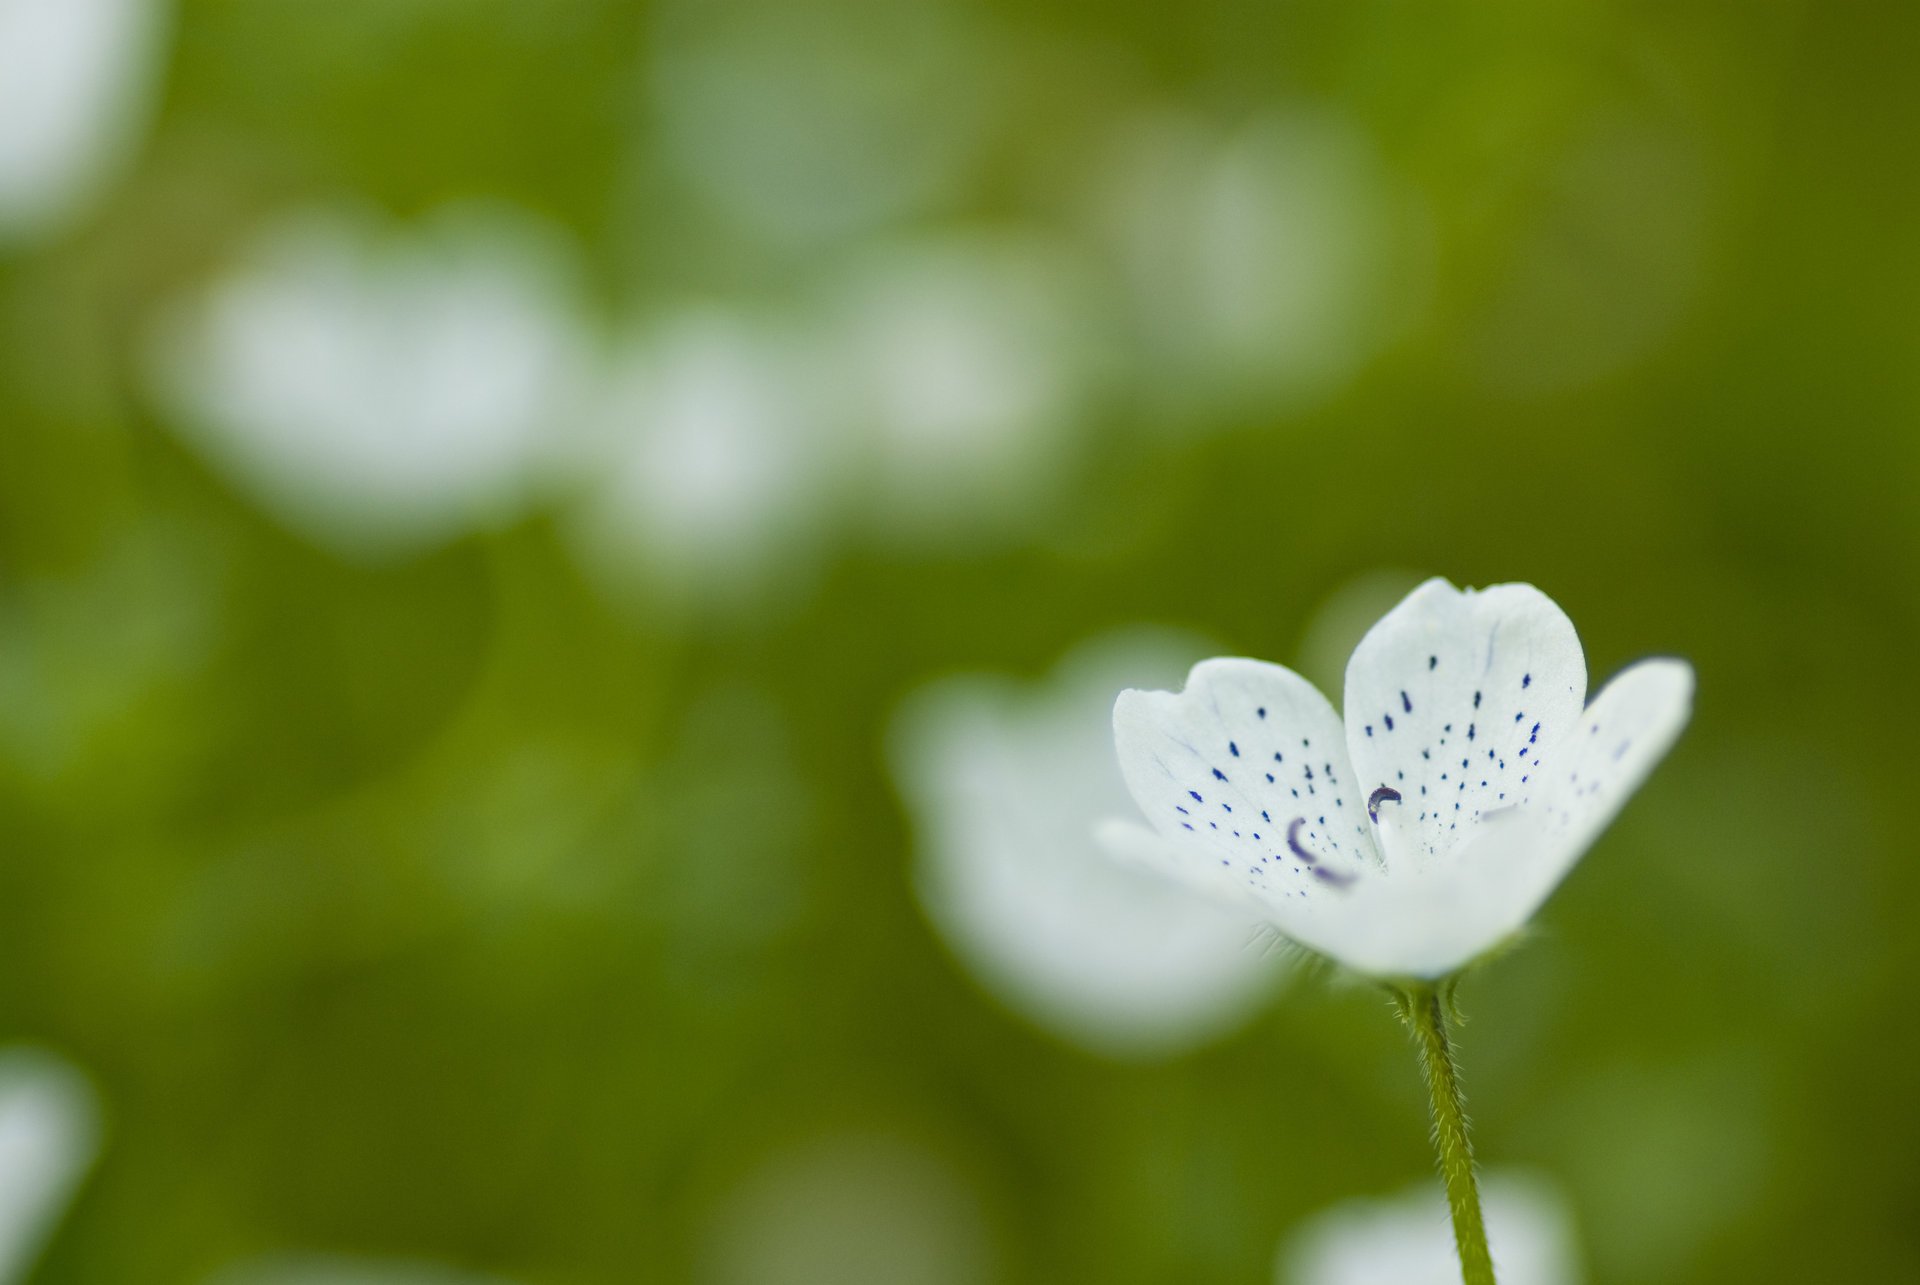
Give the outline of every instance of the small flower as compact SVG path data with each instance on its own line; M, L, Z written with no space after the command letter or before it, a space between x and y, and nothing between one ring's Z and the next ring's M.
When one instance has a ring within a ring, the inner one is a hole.
M58 1057L37 1048L17 1046L0 1053L0 1283L25 1279L94 1161L99 1148L100 1105L85 1075Z
M571 433L592 351L575 303L570 247L560 233L509 206L456 203L402 228L354 207L320 207L273 223L238 251L236 263L206 287L164 309L151 334L150 374L156 399L185 438L286 524L333 552L368 559L407 555L515 519L543 489L559 445Z
M613 590L643 589L660 598L725 605L745 601L770 588L805 589L841 495L847 453L822 391L814 345L798 329L775 316L713 305L696 305L664 314L621 340L599 386L594 429L578 463L585 489L572 526L588 565Z
M1151 1057L1192 1048L1241 1024L1286 974L1249 935L1246 917L1158 872L1123 866L1107 858L1089 832L1092 822L1126 804L1123 788L1110 769L1100 770L1112 692L1125 683L1176 677L1206 645L1156 631L1128 631L1080 645L1045 680L1029 685L986 675L955 675L922 689L903 705L890 738L894 770L915 831L915 888L936 931L981 985L1011 1009L1072 1043L1115 1058Z
M1671 658L1643 661L1622 672L1584 709L1586 665L1571 621L1537 589L1522 583L1464 592L1437 578L1420 586L1367 633L1347 665L1345 723L1313 685L1279 664L1216 658L1195 666L1182 693L1124 691L1114 707L1114 726L1122 776L1153 828L1118 821L1102 826L1102 840L1115 855L1156 864L1218 891L1251 900L1283 935L1358 972L1391 979L1437 979L1451 975L1519 931L1675 740L1688 717L1693 687L1691 667Z
M1427 1184L1386 1199L1348 1201L1313 1216L1290 1237L1280 1256L1276 1285L1458 1285L1461 1271L1446 1220L1446 1205ZM1489 1236L1502 1285L1575 1285L1583 1278L1571 1217L1558 1191L1540 1179L1518 1173L1498 1173L1486 1181L1486 1214Z
M29 241L57 231L82 214L129 162L158 99L172 5L165 0L5 0L0 3L0 244Z

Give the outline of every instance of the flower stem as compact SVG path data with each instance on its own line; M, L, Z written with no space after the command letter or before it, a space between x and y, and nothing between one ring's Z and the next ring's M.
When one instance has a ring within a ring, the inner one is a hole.
M1496 1285L1479 1199L1459 1071L1447 1027L1448 996L1437 986L1422 986L1394 992L1400 1013L1414 1035L1430 1090L1435 1146L1450 1208L1464 1285Z

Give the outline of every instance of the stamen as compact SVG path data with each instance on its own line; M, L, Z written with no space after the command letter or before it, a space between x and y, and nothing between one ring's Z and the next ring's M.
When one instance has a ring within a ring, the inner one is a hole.
M1383 802L1400 802L1402 798L1400 792L1390 786L1382 785L1372 792L1368 800L1367 807L1370 819L1376 824L1379 820L1378 807Z
M1340 887L1344 887L1354 882L1355 876L1334 871L1320 864L1319 860L1298 841L1298 834L1307 821L1304 817L1295 817L1289 825L1286 838L1287 845L1293 854L1321 881Z

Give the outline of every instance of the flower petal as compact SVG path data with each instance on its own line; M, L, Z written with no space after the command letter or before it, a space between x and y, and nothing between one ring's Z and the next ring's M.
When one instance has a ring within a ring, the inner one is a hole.
M1412 906L1412 898L1396 893L1395 882L1373 867L1354 871L1350 880L1312 880L1299 889L1292 882L1245 875L1235 861L1223 866L1206 843L1178 842L1132 820L1109 819L1096 828L1096 838L1109 855L1215 898L1222 906L1242 908L1295 943L1363 973L1380 976L1429 976L1417 965L1434 953L1434 945L1417 939L1411 957L1403 947L1406 927L1420 928L1420 907ZM1444 958L1454 958L1454 948L1444 941L1436 948Z
M1434 877L1450 887L1446 897L1461 908L1455 924L1421 934L1426 940L1404 939L1402 948L1416 975L1438 976L1464 965L1520 930L1567 874L1675 741L1689 717L1694 681L1692 668L1683 661L1659 658L1634 665L1608 683L1556 751L1556 759L1533 806L1489 813L1474 835Z
M1377 858L1366 818L1365 801L1349 768L1340 721L1328 702L1310 683L1281 666L1246 659L1213 659L1195 665L1181 694L1125 690L1114 705L1114 728L1121 770L1130 792L1154 828L1174 845L1181 861L1229 874L1268 906L1309 903L1344 894L1361 874L1377 870Z
M1346 684L1346 736L1362 797L1376 796L1379 850L1395 873L1425 868L1460 847L1483 815L1537 799L1542 778L1534 766L1549 745L1572 728L1584 700L1586 675L1580 644L1571 622L1551 600L1530 585L1513 584L1463 591L1436 577L1420 586L1367 633L1348 664Z
M1554 885L1595 840L1673 744L1689 719L1695 682L1692 667L1681 659L1659 658L1638 662L1611 679L1587 709L1575 729L1556 746L1545 782L1547 789L1530 810L1541 815L1553 844Z

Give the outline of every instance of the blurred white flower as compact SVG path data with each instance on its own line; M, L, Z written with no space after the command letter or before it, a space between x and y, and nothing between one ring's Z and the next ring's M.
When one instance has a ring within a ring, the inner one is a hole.
M723 597L802 574L836 502L846 467L845 434L830 421L823 374L799 334L771 319L708 308L668 317L630 341L612 364L595 413L593 434L580 462L584 491L574 527L591 565L619 576L635 571L654 588L691 597Z
M161 0L0 0L0 243L41 234L82 208L125 162L154 104L166 37L168 5Z
M953 188L965 173L992 101L989 38L966 9L943 0L674 0L656 7L650 39L651 81L662 145L679 174L735 226L770 243L796 245L857 232L925 205Z
M1097 360L1084 280L1065 248L1028 234L985 232L890 247L870 254L841 279L826 321L846 388L847 410L875 510L890 531L943 533L1016 518L1056 483L1078 435Z
M1406 240L1407 206L1368 139L1353 124L1332 115L1305 111L1270 115L1228 134L1199 119L1168 113L1132 120L1117 134L1107 174L1093 189L1094 213L1127 284L1136 333L1147 360L1139 379L1144 395L1177 411L1222 401L1290 404L1334 393L1356 373L1423 292L1423 276Z
M1516 934L1664 755L1689 717L1694 675L1685 662L1657 658L1628 667L1582 711L1587 675L1578 637L1564 613L1531 585L1506 585L1466 593L1437 578L1419 587L1366 634L1346 669L1345 723L1313 685L1279 664L1219 658L1195 666L1182 693L1124 691L1114 706L1115 737L1128 788L1154 828L1116 820L1101 831L1115 853L1183 877L1244 904L1250 900L1284 935L1359 972L1387 978L1439 978L1453 973Z
M456 205L403 232L349 210L320 210L291 218L266 230L224 277L162 318L153 335L152 364L157 391L182 432L277 516L315 541L348 554L380 555L427 546L515 516L571 429L589 355L571 297L567 249L555 232L503 208Z
M883 1133L849 1133L819 1139L772 1158L729 1194L714 1218L700 1281L705 1285L984 1285L998 1278L993 1234L978 1194L946 1158L924 1145Z
M507 1285L497 1278L472 1275L425 1262L402 1262L326 1256L290 1256L256 1261L225 1269L209 1279L208 1285Z
M1428 1181L1388 1199L1349 1201L1314 1216L1296 1230L1281 1250L1275 1285L1458 1285L1461 1273L1445 1200L1438 1187ZM1580 1285L1583 1275L1571 1217L1558 1193L1541 1179L1518 1174L1494 1174L1483 1182L1484 1214L1500 1285Z
M1126 1057L1177 1051L1221 1034L1248 1015L1283 972L1278 960L1265 959L1252 914L1221 907L1156 873L1112 863L1094 843L1092 825L1126 800L1111 752L1108 709L1115 686L1176 674L1202 647L1167 636L1131 633L1100 640L1075 651L1045 683L1029 688L988 677L957 677L934 684L909 700L894 722L891 759L914 823L917 889L930 918L959 957L1000 1000L1039 1025L1097 1051Z
M99 1107L91 1086L77 1070L49 1053L17 1047L0 1053L0 1285L25 1279L80 1182L93 1163L99 1148Z

